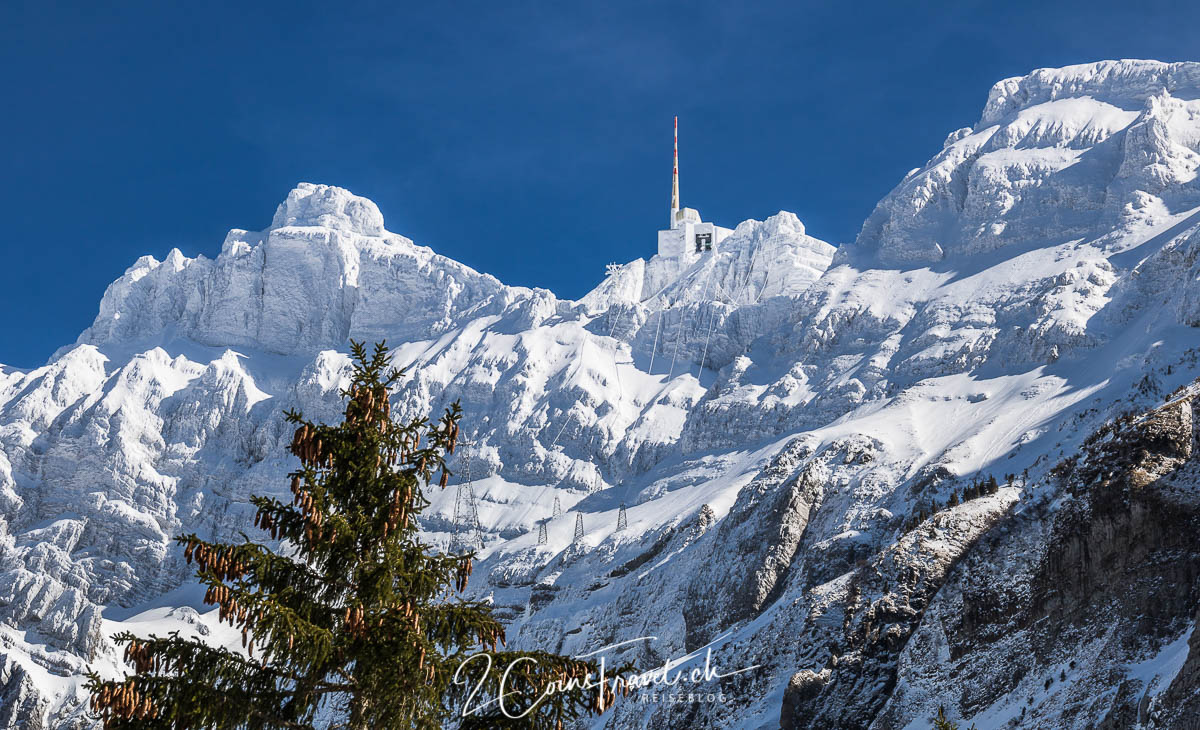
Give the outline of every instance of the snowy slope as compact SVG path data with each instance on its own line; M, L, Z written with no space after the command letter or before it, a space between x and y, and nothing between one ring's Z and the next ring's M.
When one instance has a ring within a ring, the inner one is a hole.
M617 653L647 668L712 647L724 668L759 667L721 682L724 702L628 702L596 723L602 727L920 727L939 704L986 729L1036 716L1042 728L1122 723L1131 701L1145 727L1173 727L1193 697L1200 658L1189 651L1194 574L1163 575L1183 592L1148 629L1129 618L1139 606L1115 594L1106 609L1125 627L1106 636L1084 619L1049 637L1025 625L1002 647L994 617L963 602L981 590L963 566L990 565L990 600L1037 616L1050 588L1041 559L1069 565L1080 516L1100 509L1074 476L1048 472L1115 414L1149 407L1197 376L1200 233L1200 64L1117 61L1041 71L995 85L977 125L949 134L945 148L880 201L855 242L833 250L788 213L742 223L714 254L687 268L656 256L617 267L579 302L499 282L388 231L375 204L339 188L302 183L288 195L266 232L231 231L218 258L144 257L108 288L94 324L41 368L0 373L0 728L82 723L78 674L87 663L115 672L112 631L183 629L228 640L193 590L170 536L186 531L225 537L249 526L248 495L284 491L286 407L333 421L350 339L388 340L410 372L398 400L415 413L461 398L474 447L466 450L485 548L473 590L491 598L519 644L575 652L648 636ZM423 525L430 539L447 543L456 530L453 488L437 494ZM995 493L945 509L947 497L980 473L1017 477ZM965 654L979 667L1027 658L1019 678L967 672L954 663ZM1173 481L1173 514L1192 515L1195 480ZM1042 687L1042 678L1069 672L1074 693ZM548 521L548 545L537 545L537 523L551 517L556 499L565 513ZM1113 472L1154 468L1110 453ZM1185 555L1189 544L1162 540L1161 550ZM572 545L576 515L583 515L585 538ZM1149 557L1127 569L1161 570ZM630 526L615 530L622 502Z

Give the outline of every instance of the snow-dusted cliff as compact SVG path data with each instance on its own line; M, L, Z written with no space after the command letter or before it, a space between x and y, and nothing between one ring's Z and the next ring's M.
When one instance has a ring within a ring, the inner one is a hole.
M600 721L610 727L921 728L939 704L984 727L1180 726L1195 708L1200 649L1189 651L1200 564L1195 539L1163 533L1197 526L1200 483L1191 477L1191 391L1162 413L1103 432L1128 447L1083 459L1106 465L1099 476L1064 461L1115 414L1148 407L1196 377L1200 329L1200 65L1123 61L1045 70L995 85L978 124L949 135L944 149L882 199L855 242L834 251L788 213L742 223L717 251L684 270L659 256L618 267L578 303L502 283L387 231L375 205L340 188L303 184L289 194L266 232L231 231L217 260L143 257L106 291L94 324L41 369L0 369L0 727L85 726L78 674L87 665L114 671L118 659L106 637L119 628L192 631L222 642L232 638L201 603L169 538L185 530L225 537L249 527L248 495L285 491L285 408L335 420L349 339L388 340L410 372L397 401L418 412L462 399L485 552L473 590L491 597L517 643L573 653L648 635L617 653L647 668L711 645L722 667L759 667L722 682L723 702L626 702ZM423 525L431 540L451 539L455 489L437 493ZM945 508L978 473L999 477L1000 490ZM1170 587L1151 620L1138 577ZM537 545L537 522L550 517L556 498L566 512L548 523L549 544ZM1097 495L1098 483L1119 485L1125 501ZM584 515L585 539L571 545L576 515ZM628 530L615 530L620 504L628 504ZM1079 555L1124 555L1104 566ZM1113 529L1087 532L1095 514Z

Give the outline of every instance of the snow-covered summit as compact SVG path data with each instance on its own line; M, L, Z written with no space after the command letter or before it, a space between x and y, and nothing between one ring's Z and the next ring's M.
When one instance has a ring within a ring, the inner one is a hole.
M996 83L990 91L980 122L975 126L976 130L999 123L1006 117L1023 109L1064 98L1091 98L1123 109L1140 109L1150 97L1165 94L1186 100L1194 100L1200 90L1200 63L1192 62L1167 63L1150 60L1109 60L1057 68L1038 69L1024 76L1004 79Z
M444 331L459 313L480 308L501 311L517 300L549 295L508 286L387 230L376 204L339 187L301 183L281 203L269 228L261 232L231 229L216 260L189 258L173 249L163 262L145 255L105 291L97 318L77 342L96 345L147 342L181 336L205 345L245 347L292 355L345 344L348 338L370 339L388 335L407 337Z
M315 227L326 228L346 233L377 237L385 234L383 217L375 203L366 198L354 195L347 190L334 186L299 183L279 206L273 218L270 229L276 229L288 226Z
M748 304L775 297L799 295L828 268L835 250L834 246L807 235L805 227L795 214L782 211L762 221L746 220L739 224L717 249L689 260L658 254L648 260L640 259L612 270L602 283L580 300L588 312L606 309L616 304L644 303L648 308L657 309L713 299L732 304Z
M944 149L924 166L914 170L876 206L853 246L843 247L840 261L866 256L863 262L905 267L936 263L949 257L980 254L1003 248L1042 247L1076 239L1096 238L1114 230L1127 232L1151 217L1160 217L1200 204L1196 172L1200 164L1200 137L1195 120L1200 114L1200 64L1145 61L1109 61L1037 71L1023 77L1004 80L993 86L979 123L948 135Z

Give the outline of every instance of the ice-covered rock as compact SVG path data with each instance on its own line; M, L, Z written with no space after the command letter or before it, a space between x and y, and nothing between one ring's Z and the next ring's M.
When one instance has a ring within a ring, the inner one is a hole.
M996 83L978 124L950 135L943 150L922 168L911 173L877 205L854 244L841 254L846 259L862 254L884 266L915 267L1004 248L1042 246L1095 238L1130 225L1144 208L1160 203L1173 210L1200 205L1200 187L1195 182L1200 142L1194 120L1200 109L1196 94L1199 64L1144 61L1112 61L1041 71Z
M278 208L270 228L257 234L234 228L228 235L217 260L189 259L173 249L162 262L145 255L106 290L96 321L79 337L79 343L96 345L150 342L177 335L205 345L245 347L283 354L301 354L322 348L343 346L349 338L370 339L389 333L410 339L446 331L457 314L473 310L498 312L517 299L531 295L528 290L503 286L496 280L384 230L382 217L374 203L336 187L301 183Z
M804 226L793 213L781 212L762 221L750 220L742 222L718 247L716 252L681 270L681 263L670 257L656 255L647 260L640 259L615 269L599 286L579 300L588 311L604 310L616 304L644 304L653 309L714 300L733 305L750 304L775 297L799 295L829 267L835 250L832 245L807 235Z
M286 199L278 208L272 220L271 230L287 227L316 227L365 236L378 237L384 234L384 221L381 213L372 201L352 194L347 190L332 186L301 183L289 193Z

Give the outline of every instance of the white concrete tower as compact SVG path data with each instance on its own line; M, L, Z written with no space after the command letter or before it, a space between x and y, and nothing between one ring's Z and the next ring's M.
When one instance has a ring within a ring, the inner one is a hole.
M670 223L669 228L673 230L677 227L678 223L677 219L680 206L678 175L678 116L674 117L674 156L672 186L672 193L670 215Z
M670 223L667 229L658 231L658 253L661 258L674 260L673 267L688 266L702 256L717 250L717 245L732 233L731 230L703 221L698 211L692 208L685 208L680 205L678 166L678 116L674 122L674 157L670 219Z

